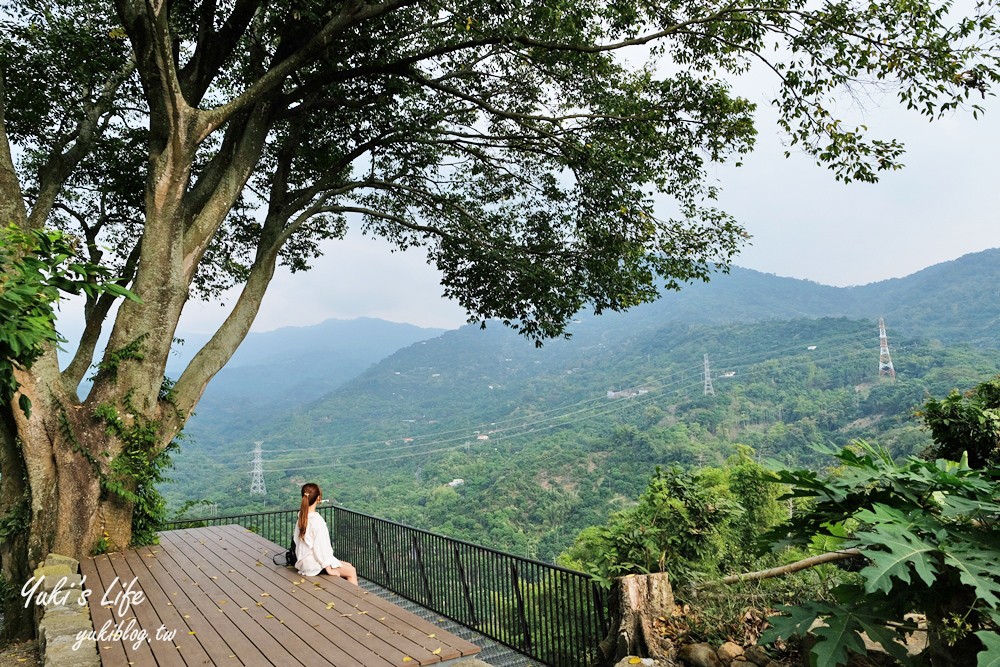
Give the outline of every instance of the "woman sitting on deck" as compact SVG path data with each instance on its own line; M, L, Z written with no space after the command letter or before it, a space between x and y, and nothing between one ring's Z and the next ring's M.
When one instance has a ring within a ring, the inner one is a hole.
M297 560L295 566L301 576L315 576L322 573L341 577L358 586L356 569L349 563L336 558L333 553L329 530L323 517L314 510L322 497L319 487L313 483L305 483L302 488L302 496L296 529L293 533L293 541Z

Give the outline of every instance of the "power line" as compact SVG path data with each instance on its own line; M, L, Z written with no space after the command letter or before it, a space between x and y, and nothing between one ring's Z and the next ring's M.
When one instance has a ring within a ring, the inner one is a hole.
M393 448L393 455L373 459L369 450L357 453L350 451L375 444L383 444L384 440L363 443L280 450L268 450L268 453L291 452L310 455L286 459L280 463L313 460L318 456L329 453L341 456L367 456L364 460L336 462L280 469L267 469L268 473L276 473L330 467L336 467L408 458L470 447L470 428L442 431L431 435L435 440L417 442ZM598 403L605 397L596 397L582 400L572 404L555 407L533 415L526 422L522 416L490 423L499 434L493 435L492 442L502 441L537 431L544 431L604 415L618 410L620 406L617 402L612 404ZM703 365L698 364L640 386L647 389L647 394L628 401L630 406L641 405L662 396L662 390L695 380L694 370ZM763 351L755 355L740 355L732 360L744 362L739 365L727 364L727 368L743 371L741 378L747 375L746 369L754 369L749 376L761 375L772 372L765 368L753 368L761 363L778 360L771 356L774 352ZM850 333L820 340L826 346L842 341L858 340L857 334ZM812 354L801 354L800 364L812 363L814 359ZM789 366L789 358L782 359L782 368ZM855 354L864 353L864 348L859 346ZM400 453L401 448L416 450L420 450ZM225 467L232 463L212 462ZM460 434L455 437L439 438L450 434ZM505 424L511 424L498 429L494 427ZM578 408L567 413L567 408ZM760 357L756 362L753 357Z

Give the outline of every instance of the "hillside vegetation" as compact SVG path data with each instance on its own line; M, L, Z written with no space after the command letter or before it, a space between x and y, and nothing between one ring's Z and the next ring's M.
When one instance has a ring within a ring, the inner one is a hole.
M609 512L632 504L645 487L655 466L674 463L687 467L722 464L743 443L759 457L797 466L822 467L830 461L812 451L811 444L843 445L858 437L875 441L897 455L918 452L931 442L912 412L929 397L972 386L1000 372L995 322L1000 309L996 283L1000 253L989 250L900 279L858 288L833 288L741 270L623 315L578 318L571 340L558 340L539 349L499 326L467 327L406 346L315 401L261 421L247 414L239 431L199 430L196 419L165 493L176 508L185 500L205 499L218 504L220 512L292 505L302 481L318 481L327 496L349 507L522 554L553 560L582 528L604 522ZM249 496L248 453L254 440L263 440L267 499ZM878 378L878 317L885 314L897 379ZM703 356L708 353L714 396L704 395Z

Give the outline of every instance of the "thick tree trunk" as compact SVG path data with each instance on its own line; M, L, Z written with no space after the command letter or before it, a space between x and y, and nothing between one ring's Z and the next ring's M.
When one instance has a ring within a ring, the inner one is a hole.
M611 618L611 629L608 635L600 644L602 665L613 665L626 656L647 657L657 659L671 659L674 651L672 642L657 631L656 624L658 618L670 618L674 613L674 597L667 572L648 575L630 575L616 579L612 587L609 606Z
M5 622L2 635L7 639L29 636L33 631L30 609L26 611L19 591L42 559L52 551L79 559L100 550L127 548L131 535L132 506L119 496L102 491L99 471L122 447L108 434L105 426L64 391L57 374L48 373L54 360L44 358L37 362L37 372L19 374L22 390L33 401L30 418L21 412L16 403L0 408L0 532L0 566L9 591L4 603Z

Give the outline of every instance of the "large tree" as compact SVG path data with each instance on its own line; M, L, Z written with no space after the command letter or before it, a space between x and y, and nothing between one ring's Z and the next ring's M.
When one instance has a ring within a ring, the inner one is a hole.
M830 114L837 91L871 85L893 89L902 102L933 118L977 99L997 77L993 8L987 1L959 10L929 0L607 0L480 2L428 0L0 0L0 218L24 229L62 228L79 237L87 261L106 265L140 300L119 302L115 292L93 293L84 304L86 326L74 356L61 370L54 347L16 378L33 407L30 417L10 404L0 414L4 577L17 583L49 549L76 555L129 545L138 493L215 375L248 332L278 261L304 270L326 240L341 238L350 222L403 248L422 247L441 272L444 293L466 307L472 320L499 319L538 340L563 334L565 322L582 307L621 310L727 266L746 234L737 222L711 204L717 191L706 178L707 164L736 158L754 145L753 103L733 95L728 82L756 64L775 76L780 123L790 141L847 180L875 181L878 171L898 167L900 145L871 137ZM210 298L235 285L240 291L225 322L174 383L164 381L164 368L180 315L188 298ZM653 211L658 192L676 202L671 213ZM77 389L93 365L97 369L85 397ZM109 343L99 351L98 339L109 328Z

